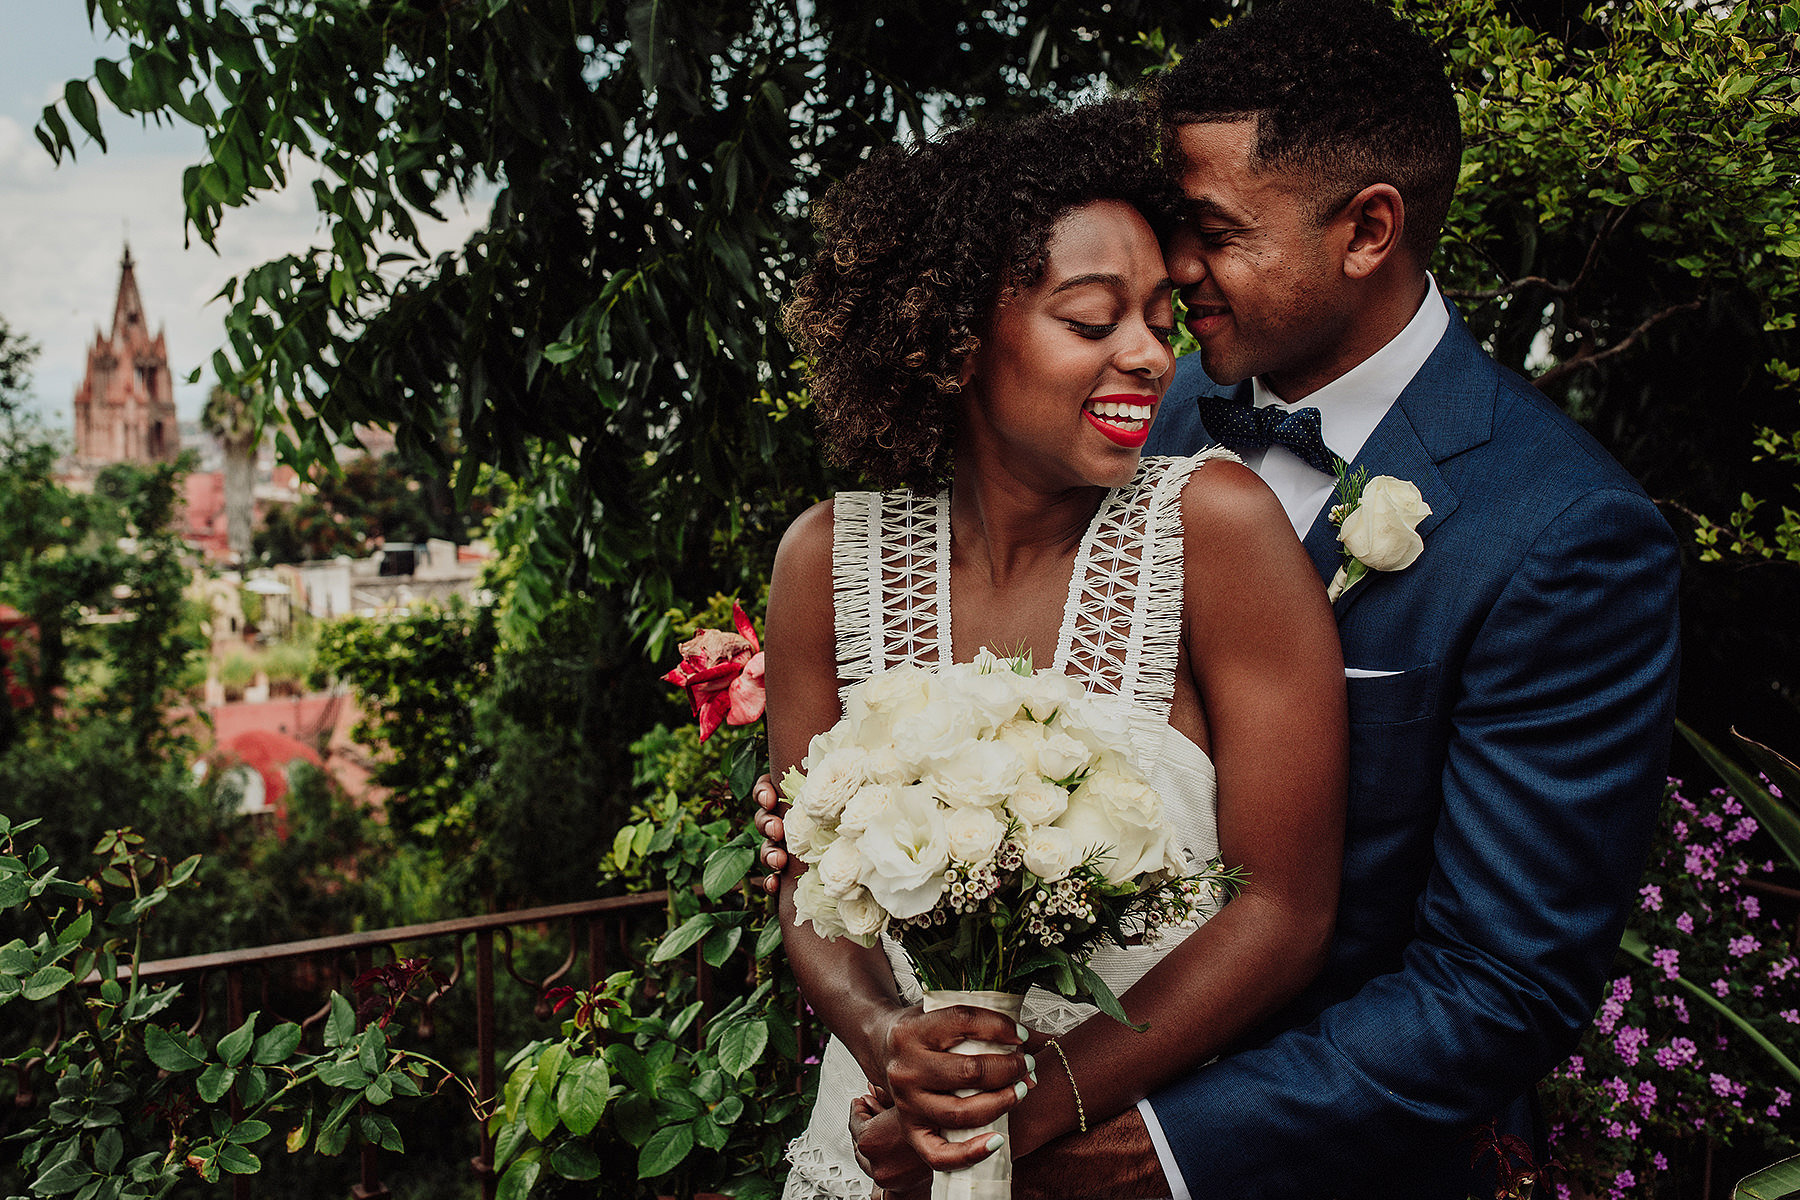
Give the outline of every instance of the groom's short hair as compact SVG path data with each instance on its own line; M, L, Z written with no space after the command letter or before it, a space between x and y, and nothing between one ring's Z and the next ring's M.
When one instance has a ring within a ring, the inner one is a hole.
M1462 145L1457 105L1440 51L1416 29L1367 0L1284 0L1259 7L1199 43L1158 83L1154 94L1165 121L1174 126L1255 118L1257 125L1252 165L1310 174L1319 190L1319 217L1322 222L1364 187L1385 181L1401 192L1407 219L1404 241L1422 264L1429 260L1457 183Z

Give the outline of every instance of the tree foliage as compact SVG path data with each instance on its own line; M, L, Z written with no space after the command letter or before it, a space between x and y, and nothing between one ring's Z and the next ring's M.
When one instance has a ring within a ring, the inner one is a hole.
M183 183L190 231L210 244L228 210L311 174L326 242L254 270L227 287L229 347L214 360L223 381L258 381L296 435L282 447L296 461L319 460L359 422L394 426L403 449L448 458L437 437L447 416L456 423L459 485L471 487L481 462L532 478L549 455L571 454L575 473L562 481L576 564L602 581L636 587L635 621L652 622L688 584L713 536L785 521L757 503L758 496L822 487L804 423L768 419L797 387L792 353L777 329L778 308L810 243L804 201L872 149L939 116L1070 92L1106 76L1129 78L1155 57L1133 39L1156 23L1196 33L1215 6L1013 0L989 9L928 15L909 4L807 6L763 0L585 0L553 5L514 0L265 0L237 7L196 0L90 0L89 13L127 44L46 111L38 135L56 156L74 153L80 132L103 139L94 88L123 113L190 122L205 131L208 150ZM486 223L462 246L428 261L419 228L459 201L488 207Z

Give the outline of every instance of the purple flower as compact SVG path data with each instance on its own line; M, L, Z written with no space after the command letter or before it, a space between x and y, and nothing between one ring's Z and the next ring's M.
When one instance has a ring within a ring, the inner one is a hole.
M1629 1104L1629 1088L1623 1079L1615 1076L1601 1084L1600 1090L1611 1096L1614 1106ZM1613 1133L1608 1136L1617 1137L1618 1133Z
M1743 810L1741 805L1737 799L1732 797L1727 797L1721 806L1725 814L1735 816L1741 814Z
M1691 1039L1676 1037L1667 1046L1659 1048L1654 1055L1655 1060L1660 1067L1672 1071L1679 1067L1695 1062L1697 1057L1697 1046Z
M1645 1080L1639 1082L1635 1095L1636 1104L1641 1115L1648 1119L1657 1101L1657 1090L1653 1082Z
M1663 970L1667 979L1673 980L1679 977L1679 951L1674 949L1658 949L1653 952L1652 961L1654 966Z
M1686 844L1689 833L1689 827L1686 822L1678 820L1673 827L1673 832L1677 841ZM1690 812L1693 811L1691 804L1688 808Z
M1781 1088L1776 1089L1774 1104L1778 1108L1784 1108L1791 1103L1792 1098L1789 1092Z
M1707 828L1717 832L1723 827L1723 819L1719 814L1713 813L1708 813L1700 818L1700 823Z
M1629 1169L1621 1171L1615 1179L1610 1194L1614 1197L1621 1198L1627 1196L1635 1186L1636 1181L1633 1173Z
M1721 1098L1742 1097L1746 1094L1745 1086L1719 1073L1709 1073L1709 1082L1714 1093Z
M1584 1057L1580 1055L1572 1055L1565 1063L1566 1076L1572 1079L1581 1077L1585 1066Z
M1691 914L1687 912L1682 912L1676 919L1675 924L1678 930L1685 934L1692 934L1694 927L1693 919Z
M1605 1136L1610 1139L1621 1139L1624 1135L1624 1126L1619 1122L1615 1120L1607 1122L1604 1128Z
M1761 945L1760 941L1749 934L1729 940L1727 950L1732 957L1744 957L1760 949Z
M1666 1159L1662 1152L1658 1151L1653 1156L1652 1162L1653 1166L1659 1173L1668 1170L1668 1164Z
M1754 835L1759 827L1757 822L1753 817L1745 816L1740 818L1724 836L1726 843L1736 843L1745 841Z
M1786 1009L1779 1013L1782 1019L1792 1024L1800 1025L1800 1009Z
M1800 965L1800 961L1790 956L1771 965L1768 973L1771 980L1779 981L1785 979L1796 967Z
M1638 1062L1642 1048L1649 1040L1649 1035L1644 1028L1636 1026L1628 1026L1620 1031L1614 1041L1614 1050L1627 1066L1635 1066Z
M1713 982L1710 986L1717 996L1722 998L1728 994L1730 990L1730 982L1725 978L1721 977Z
M1663 901L1660 887L1655 884L1648 884L1641 888L1639 893L1642 897L1641 906L1645 911L1662 911Z
M1746 894L1740 897L1738 904L1746 919L1754 922L1760 915L1760 902L1758 897Z

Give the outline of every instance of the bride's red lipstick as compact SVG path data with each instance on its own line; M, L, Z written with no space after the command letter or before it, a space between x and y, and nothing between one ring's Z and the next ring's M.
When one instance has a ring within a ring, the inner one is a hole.
M1083 407L1083 414L1092 426L1113 443L1128 449L1141 448L1147 440L1158 397L1139 394L1116 394L1091 398ZM1114 404L1128 407L1135 414L1129 417L1116 415L1101 416L1094 411L1095 405Z

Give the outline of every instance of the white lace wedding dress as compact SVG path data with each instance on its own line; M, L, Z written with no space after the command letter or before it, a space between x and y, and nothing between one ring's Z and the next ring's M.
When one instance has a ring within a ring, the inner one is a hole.
M1096 697L1125 707L1132 729L1129 756L1159 793L1185 859L1197 865L1218 854L1214 768L1203 750L1168 725L1181 633L1183 577L1180 493L1191 472L1207 459L1233 456L1216 447L1190 458L1144 458L1131 484L1110 490L1082 538L1074 564L1053 663ZM951 663L949 493L930 495L903 490L889 493L840 493L834 504L834 617L839 676L851 684L899 664L935 667ZM833 1037L822 1056L818 1097L807 1130L787 1148L791 1167L783 1200L867 1200L874 1184L857 1166L847 1129L850 1103L869 1088L854 1057ZM1104 948L1089 964L1120 995L1185 935L1177 928L1153 945ZM1097 1011L1035 987L1026 996L1023 1019L1029 1027L1051 1033L1066 1032ZM885 937L882 942L903 997L917 1001L922 990L898 946Z

